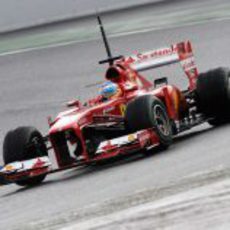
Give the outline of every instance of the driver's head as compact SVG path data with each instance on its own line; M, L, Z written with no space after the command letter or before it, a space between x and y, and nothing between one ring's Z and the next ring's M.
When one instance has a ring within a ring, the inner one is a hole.
M119 89L118 90L118 85L110 81L106 81L108 82L103 83L100 88L100 94L103 98L108 99L112 98L114 96L118 93Z

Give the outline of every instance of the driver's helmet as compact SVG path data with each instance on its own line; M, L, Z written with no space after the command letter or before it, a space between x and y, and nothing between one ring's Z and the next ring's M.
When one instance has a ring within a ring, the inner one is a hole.
M108 82L103 83L100 88L100 92L99 90L101 96L106 99L108 99L114 96L118 93L118 85L110 81L106 81Z

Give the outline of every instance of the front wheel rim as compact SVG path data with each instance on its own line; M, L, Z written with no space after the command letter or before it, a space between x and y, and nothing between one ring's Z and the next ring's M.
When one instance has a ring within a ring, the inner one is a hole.
M154 105L153 111L155 122L156 125L158 129L164 136L168 136L170 134L169 127L169 121L166 113L163 107L162 109L162 106L158 105L157 105L155 107Z

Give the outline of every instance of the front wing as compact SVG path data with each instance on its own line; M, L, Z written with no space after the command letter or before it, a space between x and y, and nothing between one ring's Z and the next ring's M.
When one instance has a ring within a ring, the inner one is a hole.
M19 161L10 163L4 166L0 167L0 185L4 185L12 183L16 181L25 179L38 176L41 175L46 174L50 171L51 165L51 163L48 156L46 157L40 157L24 161Z
M96 158L95 156L94 160L99 160L117 156L118 155L120 155L132 153L138 151L142 149L149 149L158 146L160 143L159 138L153 130L154 129L145 129L147 130L142 130L135 133L130 134L117 138L114 139L101 142L97 149L96 154Z
M30 160L14 162L1 167L0 168L0 185L5 185L30 178L42 175L53 173L60 171L69 169L74 167L85 166L89 165L89 163L93 163L120 155L129 154L144 149L150 149L155 147L160 144L159 138L155 132L151 129L145 129L137 132L113 139L101 142L97 149L94 157L89 160L73 161L70 165L64 167L56 168L56 169L52 167L52 164L48 156L35 158Z

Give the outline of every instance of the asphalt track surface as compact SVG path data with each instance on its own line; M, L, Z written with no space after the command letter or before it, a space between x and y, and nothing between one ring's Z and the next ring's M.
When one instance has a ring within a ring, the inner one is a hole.
M46 181L41 186L28 189L20 188L15 185L0 188L0 229L53 229L94 216L107 214L146 201L150 196L153 200L163 194L161 189L166 188L168 194L180 188L180 181L190 177L195 178L205 172L211 172L220 169L227 172L230 167L229 141L230 125L213 129L207 123L178 137L170 149L163 153L159 153L148 157L138 156L99 167L77 170L71 170L47 177ZM105 56L101 41L96 40L85 43L79 43L67 46L34 51L1 57L0 62L0 102L1 106L0 115L0 139L2 144L4 136L9 129L24 125L33 125L39 128L44 134L47 130L46 118L49 114L53 116L64 108L63 103L70 99L78 97L82 100L94 95L97 89L93 85L96 81L101 81L103 77L104 67L98 67L97 61ZM180 40L190 39L193 44L198 67L201 72L220 66L230 66L229 54L230 50L229 44L230 34L229 20L219 21L187 26L119 37L111 39L111 44L116 54L122 52L126 54L130 53L134 50L146 50L163 46ZM167 67L159 71L149 71L147 74L149 78L156 76L169 76L169 81L184 86L187 82L179 68ZM176 188L170 185L179 183ZM185 186L190 187L189 183Z

